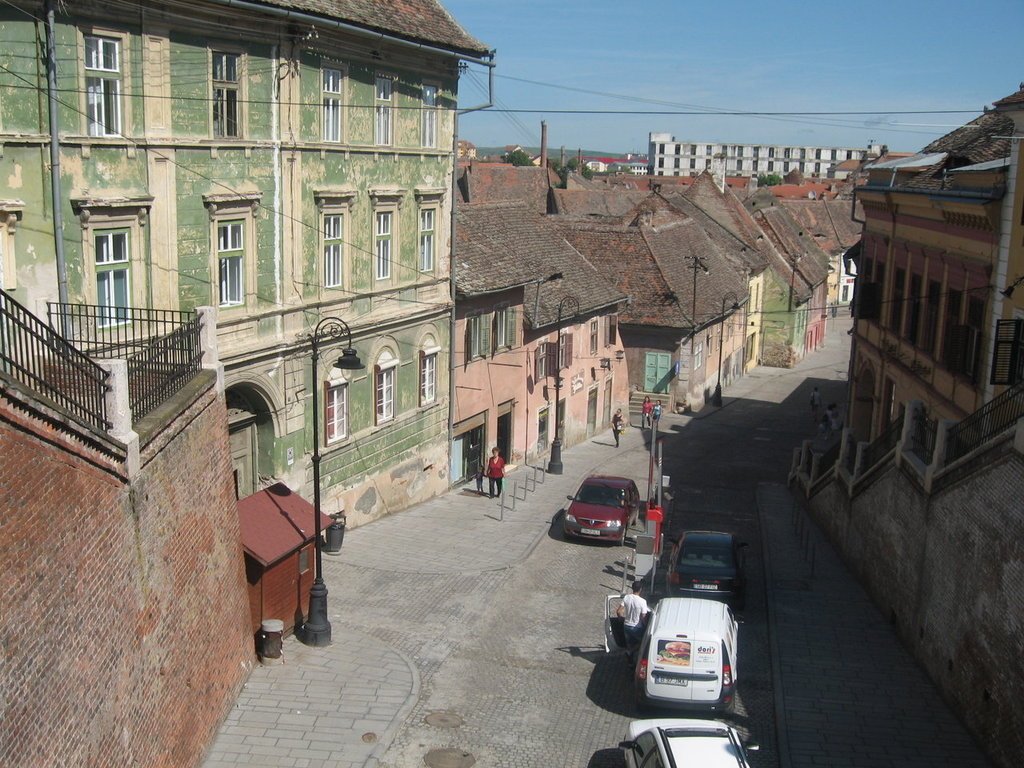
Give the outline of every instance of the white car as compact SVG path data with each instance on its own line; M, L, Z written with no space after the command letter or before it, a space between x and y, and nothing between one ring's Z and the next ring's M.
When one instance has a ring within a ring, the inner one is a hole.
M699 766L703 768L750 768L745 751L757 751L758 745L748 744L745 749L737 731L721 721L693 719L650 719L630 722L625 739L618 745L624 752L627 768L669 768L673 766Z

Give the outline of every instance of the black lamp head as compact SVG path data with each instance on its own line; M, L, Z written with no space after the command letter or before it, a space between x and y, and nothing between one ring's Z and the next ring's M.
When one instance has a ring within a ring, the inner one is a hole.
M351 348L344 348L341 356L334 365L335 368L346 370L356 370L365 368L355 349Z

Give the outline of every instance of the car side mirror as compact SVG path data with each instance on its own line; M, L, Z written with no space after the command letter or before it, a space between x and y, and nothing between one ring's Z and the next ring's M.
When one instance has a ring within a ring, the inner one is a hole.
M744 746L745 750L749 752L756 752L760 750L760 746L755 743L749 743Z
M620 741L618 747L623 750L632 750L635 746L635 741L629 740L625 741Z
M575 499L574 498L572 495L568 495L566 498L571 501Z

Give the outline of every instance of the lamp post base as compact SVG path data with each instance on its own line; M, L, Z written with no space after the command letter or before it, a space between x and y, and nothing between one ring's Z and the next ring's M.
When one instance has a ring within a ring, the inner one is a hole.
M332 628L327 616L327 597L328 591L324 582L318 578L310 589L309 608L309 617L303 626L299 638L306 646L321 647L329 645L331 641Z
M561 441L559 437L552 441L550 457L547 469L548 474L562 475L563 470L563 466L561 458Z
M714 389L712 400L714 406L718 407L722 407L722 389L720 384L716 384L715 391Z

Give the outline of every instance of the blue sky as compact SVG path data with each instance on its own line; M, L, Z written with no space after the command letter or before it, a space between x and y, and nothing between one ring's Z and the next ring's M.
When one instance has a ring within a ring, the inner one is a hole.
M772 3L647 0L441 0L466 31L496 50L496 107L545 112L533 114L472 113L460 118L460 136L480 146L539 145L540 120L547 120L551 148L646 152L649 131L673 133L677 139L864 147L872 139L897 151L915 150L980 113L983 106L1016 91L1024 76L1024 0L901 0L852 2L776 0ZM652 111L826 111L971 110L973 114L943 114L765 118L717 115L557 115L557 109ZM487 78L484 68L471 67L460 83L460 107L484 103Z

